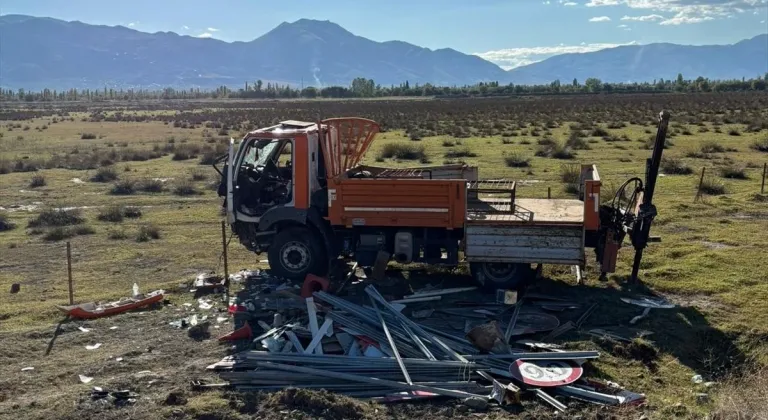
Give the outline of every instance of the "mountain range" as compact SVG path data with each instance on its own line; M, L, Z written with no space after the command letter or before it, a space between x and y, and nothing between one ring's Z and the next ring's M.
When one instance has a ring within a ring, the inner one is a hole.
M407 80L412 84L463 85L486 81L521 84L546 83L559 79L564 82L595 77L608 82L649 81L660 77L673 79L680 72L689 77L703 76L713 79L755 77L768 72L768 33L731 45L695 46L668 44L630 45L587 53L558 55L540 62L506 71L489 61L448 48L433 50L400 41L376 42L353 34L333 22L303 19L290 23L283 23L251 42L225 42L220 40L179 35L172 32L147 33L120 26L92 25L76 21L69 22L51 18L20 15L2 15L0 19L0 86L13 89L130 87L155 88L211 88L223 85L235 87L260 79L266 82L310 86L347 85L356 77L369 78L382 85L399 84Z

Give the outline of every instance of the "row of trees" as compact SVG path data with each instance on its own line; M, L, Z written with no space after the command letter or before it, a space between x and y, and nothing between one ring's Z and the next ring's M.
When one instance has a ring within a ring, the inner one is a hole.
M355 78L349 86L309 87L298 89L287 84L283 85L270 83L264 84L261 80L251 83L246 82L244 88L234 90L224 86L211 90L166 88L161 90L131 89L82 89L29 91L22 89L0 89L0 101L69 101L148 100L238 98L242 99L253 98L275 99L282 98L346 98L409 97L493 96L536 95L602 93L700 92L753 91L764 91L768 89L768 73L761 78L734 80L712 80L701 77L689 81L681 74L674 80L657 79L652 82L636 83L605 83L596 78L588 78L581 84L576 78L570 83L562 83L559 79L548 84L532 85L501 84L492 82L461 86L438 86L427 83L423 85L416 84L412 86L408 81L397 86L382 86L371 79Z

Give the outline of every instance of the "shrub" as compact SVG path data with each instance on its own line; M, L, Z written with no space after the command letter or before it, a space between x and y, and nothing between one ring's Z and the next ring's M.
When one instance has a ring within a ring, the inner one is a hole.
M648 150L652 150L655 144L656 138L655 136L649 136L645 141L644 145L641 148ZM670 147L674 146L674 144L669 138L665 138L664 148L665 150L670 148Z
M85 225L83 226L79 226L72 228L71 228L74 234L79 235L90 235L95 233L95 231L92 227Z
M204 165L213 165L216 161L216 159L221 155L213 151L208 151L203 154L200 159L199 164Z
M733 165L729 165L720 169L720 173L722 177L732 179L748 179L748 175L747 175L745 167Z
M101 221L114 222L119 222L123 221L124 216L123 207L118 205L114 205L101 210L97 216L97 219Z
M163 191L164 187L163 182L158 179L147 178L140 181L137 186L137 189L144 192L153 193L158 193Z
M754 150L762 152L768 152L768 136L767 136L761 140L757 140L750 145L750 147Z
M113 195L130 195L134 193L136 184L133 180L121 180L114 183L112 188L109 192Z
M15 224L10 221L5 213L0 213L0 232L11 230L15 228Z
M601 127L597 127L592 130L591 135L591 136L595 137L599 137L608 136L609 132Z
M173 194L181 196L186 196L199 194L199 192L194 185L189 182L185 180L177 183L173 190Z
M703 143L700 147L700 151L705 154L712 153L721 153L727 151L724 147L714 140L710 140Z
M35 218L28 222L28 227L60 227L81 224L86 220L81 215L81 209L59 209L51 208L44 210Z
M11 166L9 162L5 160L0 160L0 175L5 174L7 174L12 172L12 170Z
M520 144L523 145L528 145L532 143L529 141L530 140L524 139L520 141Z
M447 140L443 140L442 145L444 147L451 147L455 146L455 143L453 141Z
M578 132L571 132L565 144L568 147L575 150L586 150L590 149L588 144L583 137L576 134Z
M578 191L578 185L580 180L581 174L581 169L580 165L576 164L561 164L560 167L560 177L561 181L567 184L575 184Z
M736 129L730 129L728 133L729 135L734 136L739 136L742 134Z
M111 165L106 167L100 167L96 172L90 179L90 181L95 182L99 182L103 183L115 181L118 177L117 171Z
M661 162L661 168L664 173L668 175L687 175L693 173L693 169L687 165L681 159L675 158L663 158Z
M502 144L513 144L513 140L511 138L503 137L501 140Z
M570 148L556 142L551 145L541 145L536 149L535 155L541 157L548 157L558 159L573 159L576 155L571 148Z
M424 145L419 145L403 143L388 143L383 147L378 156L383 159L390 158L405 160L419 160L426 157Z
M158 228L152 225L143 225L139 227L136 238L136 242L146 242L152 239L160 239L160 233Z
M727 189L724 183L716 178L711 176L705 176L701 184L701 192L705 194L712 195L721 195L726 193Z
M32 177L30 181L29 186L30 188L34 188L41 187L46 185L46 180L44 176L40 174L37 174Z
M447 158L456 158L473 157L477 157L476 153L472 152L468 146L467 146L447 151L444 156Z
M48 241L59 241L70 238L74 236L74 232L72 230L62 227L57 227L50 230L43 236L43 240Z
M97 135L93 133L82 133L81 135L81 139L88 140L96 139L97 137Z
M553 146L558 144L557 141L550 137L547 137L537 140L537 144L541 146Z
M139 218L142 216L142 212L140 208L132 206L128 206L123 208L123 216L127 218Z
M127 238L127 233L123 230L113 229L115 230L110 230L107 237L112 240L123 240Z
M206 180L207 176L206 172L199 170L192 170L191 173L191 179L194 181L201 181Z
M530 161L531 159L522 155L517 153L514 153L505 157L505 162L508 167L513 167L517 168L528 167L530 166Z

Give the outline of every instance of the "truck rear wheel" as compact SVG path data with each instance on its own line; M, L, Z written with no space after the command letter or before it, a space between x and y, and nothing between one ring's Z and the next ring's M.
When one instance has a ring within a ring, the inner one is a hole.
M492 291L498 289L517 289L533 276L533 271L529 264L513 263L502 263L478 262L476 263L470 263L470 270L473 277L484 289Z
M268 259L271 270L277 276L299 281L304 280L309 273L321 276L327 275L328 263L325 250L320 240L311 229L303 227L292 227L279 232L276 236L268 251Z

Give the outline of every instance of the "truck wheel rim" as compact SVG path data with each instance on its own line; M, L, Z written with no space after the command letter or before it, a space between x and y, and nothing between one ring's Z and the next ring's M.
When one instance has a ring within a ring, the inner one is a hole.
M293 241L284 245L281 251L281 256L282 262L286 269L295 272L299 272L305 269L309 266L311 259L309 251L306 246L300 242Z
M483 265L483 270L486 276L493 281L501 282L506 281L513 276L516 270L516 265L509 263L487 263Z

